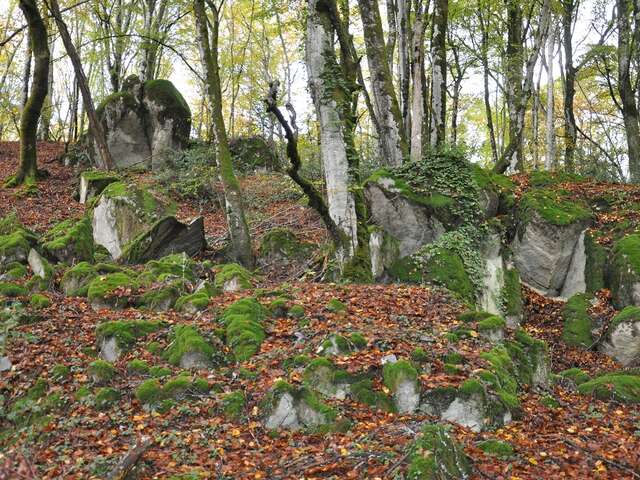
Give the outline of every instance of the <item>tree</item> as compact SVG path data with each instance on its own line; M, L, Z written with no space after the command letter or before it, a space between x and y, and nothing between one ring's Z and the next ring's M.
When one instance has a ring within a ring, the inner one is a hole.
M441 147L445 141L446 109L446 87L447 69L446 46L448 19L448 0L435 0L433 19L433 38L431 48L432 66L431 111L430 145L435 148Z
M220 5L215 4L214 0L207 0L207 4L212 13L210 22L205 5L205 0L194 0L193 11L196 20L197 34L201 60L205 70L206 78L206 89L211 111L211 118L216 149L216 161L225 201L225 212L234 258L248 268L253 268L254 260L249 229L245 216L242 195L239 183L234 173L222 109L222 97L218 59L218 37L220 21Z
M47 95L50 54L48 44L47 30L35 0L20 0L19 6L28 24L28 40L34 61L33 78L29 95L22 112L20 124L20 164L18 172L9 183L13 185L19 185L25 183L34 183L37 179L37 162L36 139L38 124L44 102Z
M371 83L377 120L379 124L380 130L382 152L384 156L383 163L393 166L401 165L408 156L408 145L399 105L393 86L392 76L389 67L388 56L384 40L380 14L377 0L358 0L363 26L363 31L369 68L371 76Z
M67 27L63 19L57 0L49 0L49 7L57 25L67 53L72 63L76 79L82 96L84 108L88 118L92 137L97 147L99 154L102 168L112 169L114 164L112 157L107 144L104 130L96 112L86 76L79 56Z

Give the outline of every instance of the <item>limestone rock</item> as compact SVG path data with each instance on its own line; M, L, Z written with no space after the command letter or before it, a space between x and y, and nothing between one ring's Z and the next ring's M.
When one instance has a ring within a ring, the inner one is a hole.
M297 389L283 382L278 382L263 401L262 405L265 410L263 420L265 428L271 430L278 429L297 430L303 427L312 428L331 423L335 418L336 412L320 401L313 392L305 388Z
M613 318L611 325L606 335L605 341L602 345L602 350L624 366L633 366L640 363L640 308L629 306Z
M277 403L274 409L267 417L264 423L265 428L269 430L284 429L293 430L297 430L300 428L300 424L294 402L293 396L288 392L283 394L277 399Z
M7 356L4 356L0 357L0 372L8 371L12 368L12 364L8 357Z
M100 171L94 170L92 171L86 171L82 173L80 177L79 196L79 203L84 204L91 199L100 195L105 188L110 184L119 181L119 176Z
M121 357L122 351L118 344L116 337L105 337L100 340L99 345L99 354L100 358L108 362L113 363L117 361Z
M50 277L50 268L45 259L34 249L30 249L28 257L28 262L31 269L34 275L44 280Z
M180 223L173 215L163 218L128 244L123 254L123 260L127 263L142 263L176 253L185 253L190 256L200 253L206 246L204 227L204 221L202 217L198 217L188 224Z

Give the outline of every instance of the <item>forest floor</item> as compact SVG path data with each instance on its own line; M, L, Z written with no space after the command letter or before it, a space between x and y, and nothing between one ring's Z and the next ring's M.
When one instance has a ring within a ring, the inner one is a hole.
M58 292L47 292L52 304L41 312L41 321L17 327L6 350L14 365L11 371L0 374L0 393L8 402L21 396L41 377L51 382L50 394L59 393L65 401L64 407L52 412L39 430L25 429L0 443L0 478L102 478L142 435L153 438L153 444L139 463L139 478L227 478L277 479L284 478L381 479L404 478L411 445L422 423L437 420L421 414L400 415L377 410L349 399L329 401L351 425L346 431L329 433L269 432L260 422L260 400L279 378L294 384L302 383L302 369L292 365L291 359L303 353L313 357L317 346L331 333L361 332L369 342L366 348L334 359L336 365L352 373L380 370L381 358L390 354L407 359L418 346L429 355L419 378L423 387L455 385L482 366L480 339L472 336L454 345L465 360L460 373L445 372L443 357L455 349L445 335L459 326L464 307L442 290L406 285L339 285L300 280L299 273L272 266L261 274L259 287L280 289L305 310L305 325L290 317L270 319L260 351L248 361L199 372L216 393L194 396L163 413L145 410L132 393L142 379L127 373L127 363L134 358L179 371L145 348L146 342L168 343L166 331L154 332L123 355L115 364L118 374L109 385L123 394L116 406L103 412L90 403L74 400L78 389L91 384L86 368L95 358L95 326L106 320L131 319L163 320L169 324L194 324L204 333L220 328L217 318L223 309L238 298L253 295L253 290L213 297L207 310L195 315L134 309L94 311L84 298L66 298ZM521 396L522 414L503 428L479 433L451 424L452 431L473 461L474 479L640 479L640 407L579 395L568 386L557 382L546 392L525 391ZM55 161L62 148L55 144L39 144L39 162L51 175L40 183L38 197L17 197L13 191L0 188L0 217L15 209L25 225L40 232L62 219L82 216L85 207L72 199L78 182L73 170ZM307 241L319 244L327 238L318 217L294 195L285 194L277 175L252 175L243 179L252 231L256 238L272 227L287 226ZM602 353L569 347L562 340L561 304L525 289L525 331L547 342L554 373L576 366L593 375L613 370L618 366ZM209 243L221 242L225 235L223 212L193 202L180 204L178 211L183 218L203 214ZM17 165L17 144L0 142L0 179L14 172ZM477 445L487 439L500 439L513 445L514 453L505 459L485 454ZM242 390L247 401L237 420L224 414L223 394ZM601 293L598 308L603 319L613 315L605 292ZM325 307L334 298L348 306L345 312L333 312ZM54 365L69 366L71 374L64 379L55 379ZM558 401L558 407L545 406L541 398L550 395ZM375 388L385 390L378 379Z

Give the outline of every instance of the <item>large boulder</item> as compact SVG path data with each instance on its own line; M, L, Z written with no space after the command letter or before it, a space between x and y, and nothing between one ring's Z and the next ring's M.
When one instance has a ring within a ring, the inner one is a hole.
M93 211L92 225L93 231L93 237L95 244L105 247L114 259L119 259L125 250L125 246L139 235L151 228L153 224L168 214L167 204L158 198L149 190L120 182L111 184L104 190Z
M640 307L629 306L613 318L611 324L607 330L605 340L602 345L601 349L625 367L640 364Z
M277 171L280 167L279 161L274 148L261 136L243 136L230 139L229 146L234 165L238 171L249 173L255 171Z
M615 243L612 252L612 259L609 266L608 278L612 295L612 300L615 307L619 309L632 305L640 306L640 234L633 234L625 237Z
M168 152L184 149L189 139L191 124L191 113L188 105L180 93L169 80L153 80L142 83L134 75L125 80L124 90L113 94L103 100L97 109L97 113L106 133L108 147L118 169L131 167L160 169L164 166ZM98 156L97 148L94 144L94 153Z
M592 212L586 207L578 202L558 198L554 193L543 190L538 190L525 194L516 213L517 223L517 232L511 246L514 256L514 262L523 281L548 296L558 296L562 293L575 253L580 250L579 242L585 229L589 224ZM579 290L584 287L573 284L568 290Z

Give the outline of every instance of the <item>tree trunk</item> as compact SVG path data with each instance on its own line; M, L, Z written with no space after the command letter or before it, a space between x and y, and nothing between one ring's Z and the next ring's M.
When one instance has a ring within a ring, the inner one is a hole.
M522 90L524 53L522 26L523 20L522 8L520 2L513 0L507 0L507 28L506 67L506 97L509 114L509 143L512 144L509 161L509 165L512 170L522 170L523 156L521 133L523 127L520 123L519 106L523 94Z
M37 178L37 161L36 138L38 125L41 112L47 92L50 57L46 27L37 6L36 0L19 0L19 6L28 24L28 40L34 60L33 79L31 86L31 91L23 108L20 124L20 164L19 169L14 178L9 182L13 185L19 185L25 183L34 183Z
M446 83L447 79L446 70L447 65L446 52L446 42L448 18L448 0L435 0L434 6L433 23L434 32L431 50L432 63L431 116L430 142L431 148L439 148L445 143L446 107Z
M48 81L47 94L41 115L40 124L40 129L38 134L39 140L46 141L50 140L50 127L53 110L52 93L53 95L53 61L50 57L50 62L48 76ZM54 48L55 47L54 38L52 37L49 44L50 56L51 58L53 56ZM50 30L50 24L48 20L44 22L48 31Z
M387 18L389 31L387 45L387 50L389 66L389 70L393 75L394 54L398 37L397 6L397 0L386 0Z
M98 149L102 168L113 169L114 163L107 145L105 134L96 112L89 88L87 79L84 72L80 58L71 37L67 27L63 20L57 0L50 0L49 5L53 16L57 25L67 53L72 63L74 71L83 100L84 109L87 114L92 135Z
M330 14L328 10L321 8L319 0L308 0L308 8L306 46L306 59L309 87L315 108L320 130L320 150L327 191L327 199L330 217L342 233L344 240L337 248L337 258L342 268L354 254L358 246L357 233L357 220L355 200L349 186L349 164L347 148L343 134L339 102L349 101L343 97L336 98L340 90L327 84L327 80L341 74L334 52ZM388 65L386 57L383 64Z
M25 62L22 75L21 109L23 109L27 102L29 95L29 89L31 77L31 61L33 56L31 43L27 36L25 56Z
M618 14L617 18L618 32L618 90L622 105L622 112L627 140L630 181L634 183L640 183L640 131L639 118L634 89L632 83L631 75L632 47L631 30L629 18L631 11L629 0L617 0Z
M398 8L399 32L397 46L398 44L398 67L399 89L400 93L399 98L399 107L401 111L405 131L409 131L411 119L410 114L410 61L409 55L410 41L410 31L409 24L411 5L409 0L397 0Z
M489 42L487 26L486 26L482 12L482 5L478 3L478 16L481 32L481 60L483 71L484 103L487 126L491 148L492 156L494 165L498 164L498 151L493 121L493 115L491 106L489 82L489 67L488 56Z
M426 25L425 18L426 13L424 10L416 11L416 16L414 24L413 42L412 83L413 84L411 104L410 159L415 162L420 161L423 155L423 135L425 111L424 98L425 77L424 64L424 41Z
M358 0L363 26L364 36L375 107L377 111L376 115L382 132L382 146L386 164L392 166L400 166L408 155L408 146L399 105L395 94L384 41L380 15L377 0Z
M553 70L555 39L555 28L552 28L547 40L547 51L546 55L547 73L547 100L546 123L546 142L545 165L546 170L554 170L556 163L556 148L555 137L554 116L555 112L554 95L554 74Z
M577 126L574 111L575 86L577 69L573 66L573 50L572 45L573 29L573 22L577 5L574 0L564 0L562 12L563 43L565 70L565 83L563 104L564 124L564 167L567 172L572 173L575 171L575 152L577 140Z
M218 52L218 41L219 13L211 1L210 5L212 12L211 34L209 38L209 21L207 17L204 0L193 0L194 12L201 58L206 74L206 87L211 113L216 149L216 159L219 175L223 189L225 204L225 211L234 257L247 268L253 268L254 260L249 229L245 218L243 201L239 183L234 173L222 111L222 97L219 73Z

